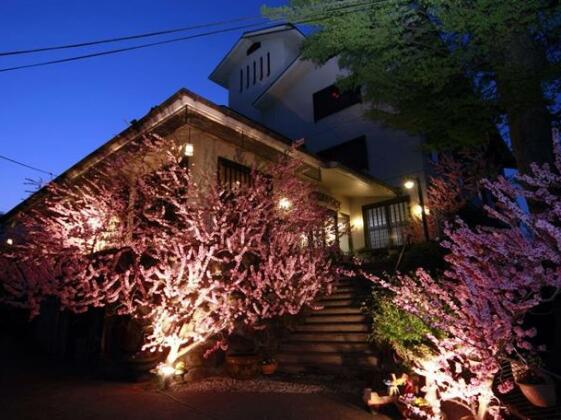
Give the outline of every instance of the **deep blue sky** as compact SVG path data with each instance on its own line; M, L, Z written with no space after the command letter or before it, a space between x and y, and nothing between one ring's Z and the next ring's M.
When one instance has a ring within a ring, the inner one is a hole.
M0 155L4 155L59 174L128 126L127 121L140 117L180 88L185 87L218 103L226 103L226 91L208 80L208 75L241 34L235 32L143 50L50 66L0 73ZM0 52L107 38L258 14L260 6L265 3L272 6L283 4L285 0L214 0L198 1L176 0L92 0L0 0ZM28 195L23 183L26 177L36 178L44 175L0 160L0 212L6 212ZM118 47L113 44L88 49L0 58L0 68ZM139 40L128 45L148 41Z

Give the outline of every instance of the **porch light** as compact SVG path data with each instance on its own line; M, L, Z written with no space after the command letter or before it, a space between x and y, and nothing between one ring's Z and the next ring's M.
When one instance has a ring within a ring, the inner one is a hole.
M13 244L13 240L12 238L8 238L6 241L6 244L10 246L14 245Z
M410 190L414 188L415 186L415 181L411 180L406 180L403 185L404 188L408 190Z
M362 229L364 226L364 222L362 217L360 216L358 216L354 218L351 223L351 226L357 229Z
M291 201L287 198L286 197L282 197L279 201L278 207L283 210L289 210L292 205Z
M194 145L191 143L187 143L184 145L183 154L184 156L188 157L192 157L194 153Z
M420 218L423 216L423 210L424 208L424 213L425 215L429 215L430 214L430 210L426 207L423 208L422 206L418 204L417 204L412 207L412 212L415 217Z

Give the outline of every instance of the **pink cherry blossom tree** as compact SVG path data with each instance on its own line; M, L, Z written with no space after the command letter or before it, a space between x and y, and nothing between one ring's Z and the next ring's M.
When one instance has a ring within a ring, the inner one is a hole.
M427 392L434 412L439 413L439 399L461 399L482 419L493 399L491 383L503 360L522 358L538 350L531 341L536 334L535 328L525 327L524 320L528 311L544 301L556 297L561 284L561 197L558 192L561 187L561 152L555 147L555 167L532 165L529 174L517 176L513 182L502 177L495 181L483 181L483 185L497 198L496 208L487 208L488 214L503 223L499 228L481 227L470 229L459 219L445 230L447 238L442 245L450 251L446 258L449 267L438 279L421 269L414 275L399 275L391 279L382 279L366 274L370 279L394 292L394 301L400 308L421 318L425 323L442 332L442 337L428 337L433 345L433 354L429 359L417 360L417 371L427 377ZM519 205L520 196L533 203L533 209L530 213ZM491 411L498 416L496 409Z
M47 193L28 210L17 216L14 230L9 234L16 239L3 255L0 264L2 299L10 304L31 309L32 317L39 312L41 301L48 296L58 297L62 308L81 313L92 306L112 305L121 314L127 314L148 321L149 327L144 348L166 351L168 365L195 347L212 338L217 340L216 348L226 345L228 336L240 327L261 328L266 319L299 312L306 305L312 306L318 294L328 294L339 273L332 259L334 247L326 241L328 211L313 199L314 187L299 174L301 165L290 150L279 160L253 172L250 181L244 185L219 185L213 177L195 178L181 157L178 148L153 134L144 138L119 157L100 165L81 180L70 182L53 182L47 188Z

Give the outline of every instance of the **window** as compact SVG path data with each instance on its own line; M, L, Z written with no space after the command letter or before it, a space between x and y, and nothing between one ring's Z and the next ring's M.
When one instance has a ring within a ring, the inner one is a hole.
M365 234L367 247L373 249L401 246L407 242L407 231L411 218L408 198L401 198L363 207L363 216L365 224Z
M248 185L251 179L251 169L246 166L224 158L220 157L218 159L218 182L223 186L231 189L237 185Z
M246 54L248 56L252 54L254 52L258 50L261 46L261 42L255 42L247 49Z
M313 94L314 119L317 121L330 115L349 107L362 101L360 88L356 88L352 90L341 92L337 86L332 85Z
M271 72L271 63L270 54L271 53L267 52L267 76L270 76Z
M260 80L263 80L263 58L261 55L260 60Z
M249 88L250 76L250 69L248 64L246 67L246 88Z
M318 152L318 156L327 161L335 161L360 172L369 170L368 150L366 138L364 135L348 141Z
M257 70L256 69L256 61L253 61L253 85L257 84L256 83Z
M242 92L243 90L243 69L240 69L240 81L239 92Z

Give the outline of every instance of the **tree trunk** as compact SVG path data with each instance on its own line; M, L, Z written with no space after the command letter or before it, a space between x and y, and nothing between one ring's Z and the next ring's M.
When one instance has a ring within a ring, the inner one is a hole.
M535 162L540 164L553 161L551 118L543 92L541 81L544 68L547 64L545 53L541 47L535 43L530 34L524 33L513 36L510 44L511 48L505 53L504 62L497 74L499 96L507 115L514 156L519 170L524 173L528 172L530 163Z

